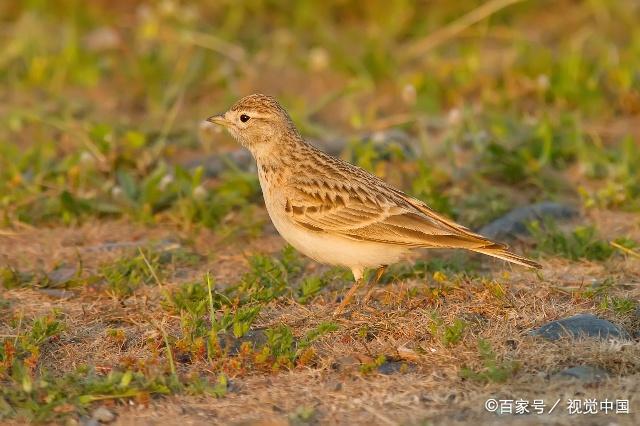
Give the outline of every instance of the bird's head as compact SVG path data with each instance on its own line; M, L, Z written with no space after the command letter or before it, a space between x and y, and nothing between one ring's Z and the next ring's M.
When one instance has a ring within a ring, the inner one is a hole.
M255 155L262 152L270 151L283 140L286 135L297 135L297 132L287 112L273 97L261 94L254 94L245 97L236 102L227 112L207 118L207 121L217 124L223 127L241 144L247 148Z

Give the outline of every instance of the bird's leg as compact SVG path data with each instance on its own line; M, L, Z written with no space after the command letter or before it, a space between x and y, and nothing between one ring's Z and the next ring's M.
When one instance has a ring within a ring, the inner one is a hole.
M376 286L378 283L381 277L385 271L387 269L388 265L383 265L377 268L374 278L370 281L368 285L369 289L364 298L362 301L362 305L366 305L374 291Z
M363 283L363 276L357 278L355 282L351 288L347 293L340 304L333 313L333 317L340 315L353 297L355 293Z

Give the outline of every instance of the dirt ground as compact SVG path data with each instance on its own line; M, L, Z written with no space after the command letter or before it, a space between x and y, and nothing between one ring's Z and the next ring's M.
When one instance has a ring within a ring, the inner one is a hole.
M343 317L336 319L340 329L320 339L315 346L317 358L313 364L273 373L256 371L230 376L229 390L224 398L182 395L161 397L140 403L134 401L106 402L108 409L117 414L116 424L347 424L579 424L637 424L640 418L637 396L640 382L639 317L620 317L599 309L594 300L580 296L580 290L607 277L623 283L615 292L634 298L639 297L640 263L636 258L620 256L604 264L543 258L544 268L539 274L489 260L482 260L484 271L500 277L505 297L498 298L482 280L461 280L434 298L412 290L433 287L435 282L423 279L406 279L380 286L367 306L356 305ZM180 318L162 311L159 286L143 286L126 300L117 300L90 286L59 294L31 288L4 290L3 297L11 303L12 311L35 317L59 309L66 325L61 337L44 345L41 365L60 375L83 364L95 365L97 370L106 372L127 358L143 358L149 355L148 338L158 337L154 321L162 320L171 335L180 336ZM162 226L146 227L119 221L86 224L79 227L29 228L0 235L0 251L3 261L23 269L49 271L56 265L71 264L81 259L86 274L128 249L113 248L113 242L178 241L202 256L199 264L177 271L163 283L168 289L199 277L210 270L218 283L231 283L246 266L246 254L258 251L276 253L283 245L281 238L270 233L247 244L218 244L207 230L188 242L179 231ZM553 343L527 334L532 329L554 319L591 311L622 326L637 339L626 342L564 339ZM305 306L286 298L269 303L252 329L263 329L284 322L298 335L332 316L336 296L346 290L346 281ZM477 337L488 339L500 359L516 359L520 366L505 383L483 383L459 377L462 365L478 366ZM487 412L483 405L490 397L498 400L539 399L550 405L561 400L553 414L501 415ZM567 399L629 399L630 414L567 414ZM429 327L432 310L446 320L463 317L468 325L460 342L449 346L438 340ZM604 232L623 233L632 238L640 238L640 228L626 214L599 212L595 217ZM554 376L559 370L576 365L592 365L609 371L610 378L594 383ZM360 367L381 354L400 368L363 372ZM122 328L127 338L119 343L105 338L107 328ZM207 363L195 362L188 366L207 374ZM448 256L452 253L421 253L418 257ZM308 274L320 267L310 262L306 267ZM367 327L366 337L360 336L363 325Z

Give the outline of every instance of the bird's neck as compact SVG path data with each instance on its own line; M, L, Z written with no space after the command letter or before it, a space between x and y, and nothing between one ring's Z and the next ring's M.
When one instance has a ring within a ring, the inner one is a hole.
M251 147L252 154L259 166L263 165L270 168L275 168L288 167L293 163L300 161L307 157L311 146L304 141L297 132L289 134L284 134L278 137L277 140L266 141L256 144Z

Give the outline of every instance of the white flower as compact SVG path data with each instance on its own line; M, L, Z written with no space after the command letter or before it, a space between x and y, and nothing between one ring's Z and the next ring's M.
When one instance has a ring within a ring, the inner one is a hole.
M170 174L166 174L161 180L159 183L159 187L161 190L165 190L174 180L174 177Z
M207 198L208 193L207 189L202 186L203 185L199 185L193 189L193 196L195 200L201 201Z

